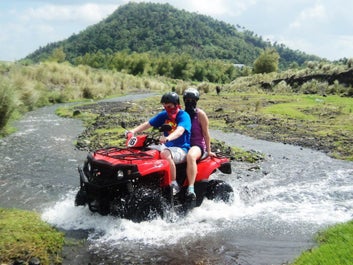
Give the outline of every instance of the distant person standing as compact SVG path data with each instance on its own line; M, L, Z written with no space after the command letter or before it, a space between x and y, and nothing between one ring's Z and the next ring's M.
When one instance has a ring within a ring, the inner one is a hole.
M216 86L216 91L217 95L219 95L221 91L221 87L220 86Z

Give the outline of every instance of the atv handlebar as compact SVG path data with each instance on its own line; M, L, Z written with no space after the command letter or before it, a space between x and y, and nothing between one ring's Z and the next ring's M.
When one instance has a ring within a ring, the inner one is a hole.
M161 132L166 132L171 130L173 128L168 124L164 124L158 128L154 127L152 131L139 134L135 135L134 134L133 132L127 130L125 133L126 142L126 146L129 147L147 147L152 144L157 145L161 144L160 143L159 137ZM125 122L121 122L121 126L126 130L126 126Z
M127 131L125 134L126 138L127 138L126 142L126 146L129 147L135 147L139 148L144 147L146 148L151 145L159 145L160 143L159 139L160 137L160 132L163 131L159 127L158 130L153 130L150 132L146 132L134 135L132 132Z

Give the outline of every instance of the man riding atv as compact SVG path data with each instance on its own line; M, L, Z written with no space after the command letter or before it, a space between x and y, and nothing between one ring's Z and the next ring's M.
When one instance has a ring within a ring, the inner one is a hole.
M171 131L164 131L164 136L160 137L159 142L167 147L161 151L160 156L161 159L165 159L169 162L172 181L172 186L174 195L180 191L180 187L176 180L176 165L185 162L187 153L190 147L191 125L190 115L180 108L180 102L178 94L174 92L168 92L162 96L160 103L164 106L164 110L153 117L150 120L143 123L131 130L130 133L134 134L145 130L151 127L160 127L164 124L167 124L171 126Z

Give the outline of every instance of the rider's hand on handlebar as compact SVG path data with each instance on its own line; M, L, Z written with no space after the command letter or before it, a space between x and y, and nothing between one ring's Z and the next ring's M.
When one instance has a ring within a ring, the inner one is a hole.
M217 154L211 151L207 154L211 157L217 157Z
M167 138L168 137L162 136L159 137L159 141L162 145L163 144L169 141Z
M125 138L129 138L130 136L133 137L134 135L134 133L130 131L125 131Z

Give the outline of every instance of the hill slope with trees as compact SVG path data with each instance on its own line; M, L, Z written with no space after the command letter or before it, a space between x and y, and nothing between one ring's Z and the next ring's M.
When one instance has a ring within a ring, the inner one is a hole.
M108 17L100 22L87 28L79 33L71 36L67 39L59 42L52 43L40 48L25 58L34 62L47 60L55 49L62 48L67 60L73 63L77 57L99 52L103 54L112 54L118 52L135 53L170 54L187 54L196 59L219 59L235 64L242 64L250 66L265 48L274 48L280 55L279 67L284 70L293 64L302 65L305 61L321 59L319 57L292 50L281 44L272 44L248 30L239 26L234 26L207 16L176 9L168 4L146 3L129 3L120 7Z

